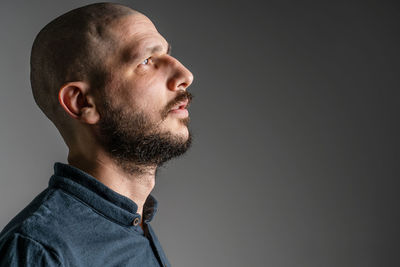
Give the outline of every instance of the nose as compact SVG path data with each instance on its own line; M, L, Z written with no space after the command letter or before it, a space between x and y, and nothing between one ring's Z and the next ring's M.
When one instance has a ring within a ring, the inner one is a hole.
M186 89L193 81L193 75L185 66L172 56L168 56L170 61L169 63L171 68L171 72L170 77L167 82L167 86L169 90L173 91L180 90L186 90Z

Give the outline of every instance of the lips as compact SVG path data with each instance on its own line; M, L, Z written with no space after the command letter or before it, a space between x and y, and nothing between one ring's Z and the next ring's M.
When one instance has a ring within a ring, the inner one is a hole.
M188 107L189 100L185 99L187 100L181 101L179 102L170 109L170 111L178 110L182 110L186 109L187 105Z

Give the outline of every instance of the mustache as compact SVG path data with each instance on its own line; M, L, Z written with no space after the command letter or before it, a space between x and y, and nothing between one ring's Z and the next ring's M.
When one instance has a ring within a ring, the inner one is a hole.
M182 101L188 101L186 108L188 108L194 96L189 92L187 91L179 91L177 94L177 96L167 104L165 108L162 112L162 118L165 119L168 115L169 111L177 104Z

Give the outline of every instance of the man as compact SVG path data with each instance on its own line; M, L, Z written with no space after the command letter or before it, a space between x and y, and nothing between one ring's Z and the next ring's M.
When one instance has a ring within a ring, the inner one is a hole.
M187 126L189 120L187 108L192 98L186 89L192 82L193 76L180 62L170 55L170 46L146 16L125 6L107 3L89 5L69 12L55 19L43 28L34 41L31 56L31 83L35 101L48 118L55 124L69 148L68 164L54 163L55 172L49 183L49 187L38 196L4 228L0 235L0 266L169 266L168 261L149 223L152 219L156 210L156 200L150 194L154 186L157 167L172 158L183 154L190 146L191 136Z

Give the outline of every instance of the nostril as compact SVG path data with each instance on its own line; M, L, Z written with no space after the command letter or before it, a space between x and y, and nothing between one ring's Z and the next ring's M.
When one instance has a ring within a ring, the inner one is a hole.
M186 81L182 81L185 80L181 77L175 77L170 79L167 84L168 88L173 91L180 90L185 90L189 85Z
M181 89L185 90L188 86L188 84L184 82L182 83L178 86L178 89Z

